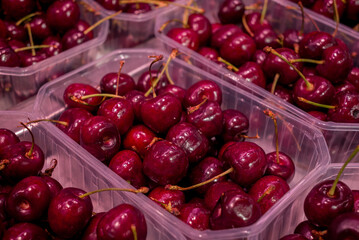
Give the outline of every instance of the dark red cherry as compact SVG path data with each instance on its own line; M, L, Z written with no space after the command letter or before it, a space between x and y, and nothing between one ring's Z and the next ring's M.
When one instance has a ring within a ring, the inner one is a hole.
M10 39L15 39L23 42L27 41L27 33L25 29L22 25L16 25L16 23L8 21L4 21L5 24L7 28L7 37L12 38Z
M219 105L222 103L222 92L219 86L214 82L210 80L201 80L191 85L186 91L184 98L184 106L186 107L195 106L201 103L204 99L205 98L212 101L216 101Z
M1 150L5 147L9 145L12 145L17 143L21 141L20 140L18 136L12 131L8 129L4 128L0 128L0 153L1 155Z
M19 67L21 62L19 56L9 47L5 47L0 49L0 66L9 67Z
M337 94L335 98L333 103L336 107L333 109L329 109L328 112L328 120L331 121L335 122L354 123L358 123L359 121L359 93L347 92L344 92Z
M329 226L335 217L346 212L352 211L354 198L351 190L344 182L338 181L333 195L328 195L331 188L333 184L334 180L325 180L315 185L308 194L305 199L304 204L304 211L306 216L311 223L318 226Z
M80 131L80 145L88 151L94 156L101 161L110 160L118 151L120 147L121 139L118 131L116 125L112 121L105 117L101 116L93 116L85 121L82 125Z
M65 125L60 123L56 123L56 126L67 135L71 138L78 143L80 143L80 130L83 123L92 116L92 114L86 110L82 108L67 108L60 116L58 120L64 122L68 125Z
M255 62L262 67L263 67L263 63L264 63L267 56L267 54L262 50L258 49L258 51L257 49L253 55L251 60Z
M244 13L245 9L245 6L241 0L226 0L219 6L218 17L219 19L222 24L227 24L231 23L234 24L241 23L242 21L242 17Z
M260 18L261 20L261 13L259 12L251 12L245 16L247 24L249 28L252 32L254 32L261 28L271 28L271 26L267 20L265 18L261 24Z
M256 181L263 176L267 168L267 163L264 151L260 146L254 143L250 142L237 142L227 147L225 151L223 157L225 161L229 163L234 170L230 175L231 179L237 183L241 186L248 186L252 184Z
M289 191L290 188L286 181L280 177L272 175L268 175L261 178L252 185L248 193L255 200L259 203L261 210L262 215L269 210L272 206L282 198L285 193Z
M50 191L50 199L51 199L57 195L63 188L62 186L56 179L46 175L41 175L43 176L40 176L45 182L47 185Z
M228 38L237 33L242 32L241 28L233 24L224 24L226 25L222 25L212 34L211 41L211 47L219 49L224 43Z
M153 70L149 71L144 71L138 79L136 87L137 89L138 90L142 92L147 92L152 86L152 82L157 78L160 73L160 72L156 70ZM164 74L159 81L155 88L156 91L161 88L169 84L169 82L166 76Z
M209 223L210 211L203 206L204 205L193 203L186 203L179 206L179 210L180 214L177 217L181 220L189 225L193 228L202 231L208 229L209 229Z
M347 80L356 87L357 91L359 91L359 68L357 67L353 67L349 73L347 77Z
M135 89L135 83L133 78L127 74L123 73L121 73L118 77L118 73L112 72L111 73L107 73L105 76L104 75L100 81L101 92L104 93L116 94L116 89L118 88L117 92L118 95L122 96L126 94L128 92ZM117 80L118 82L118 87L117 86Z
M101 213L97 213L93 216L91 218L84 232L81 237L81 240L98 240L97 233L97 227L100 220L103 216L104 216L105 212L99 212Z
M32 55L32 53L28 51L22 51L24 52L20 52L18 55L20 58L20 63L21 67L27 67L33 65L42 61L46 59L48 57L43 52L39 51L34 55Z
M279 84L278 83L275 87L273 94L278 97L284 100L285 101L293 104L293 95L292 90L285 87ZM269 91L273 90L272 89L273 83L271 83L266 86L266 89Z
M245 135L248 133L249 125L249 121L247 117L244 114L237 110L233 109L228 109L223 111L223 130L221 136L224 142L235 141L242 141L244 140L243 135Z
M299 234L290 234L285 236L284 236L279 239L280 240L308 240L307 238Z
M317 111L311 111L307 112L307 113L316 118L322 121L327 121L327 114L323 112Z
M334 10L334 0L317 0L311 8L314 11L329 18L333 19L334 15L335 15ZM339 18L342 16L346 7L346 3L340 0L335 0L338 12Z
M42 51L48 57L54 56L60 54L58 53L62 52L62 44L60 38L56 36L49 36L41 43L44 45L49 45L51 46L47 48L43 48Z
M188 24L190 28L198 34L199 41L199 45L205 45L209 40L211 36L212 32L211 24L207 17L205 15L198 13L192 13L188 18Z
M359 213L355 212L347 212L349 213L344 213L336 217L332 222L328 228L328 234L329 240L342 239L358 239L359 237Z
M54 2L47 8L46 15L47 22L52 29L56 31L63 32L65 32L70 29L76 24L80 17L80 11L79 7L77 3L71 0L58 0Z
M240 78L244 80L255 84L263 88L267 87L266 86L266 79L263 72L261 67L258 63L254 62L247 62L238 68L238 72L237 70L236 73Z
M31 20L29 23L31 28L32 36L36 39L41 41L50 36L51 34L52 36L52 32L50 28L47 23L47 21L45 15L38 15L31 19Z
M352 192L354 200L353 211L355 212L359 212L359 190L352 190Z
M0 39L5 39L7 35L7 28L3 20L0 19Z
M219 56L219 54L217 50L213 48L209 47L201 47L200 49L199 47L198 53L208 59L213 61L217 61L217 60Z
M86 193L82 190L77 188L69 187L61 190L58 195L53 198L50 203L48 209L48 222L51 229L58 237L63 238L73 238L83 230L86 226L90 219L92 215L93 207L90 197L86 196L81 198L80 196Z
M292 181L291 180L294 176L295 170L295 166L293 160L286 154L282 152L278 152L278 157L276 151L268 153L267 152L266 156L268 167L266 171L267 176L268 175L274 175L282 178L288 182Z
M228 61L236 66L239 66L246 62L251 60L254 53L255 53L256 49L256 44L252 38L248 35L242 32L238 32L229 37L222 45L220 48L220 53L221 57Z
M303 38L303 33L295 29L288 29L283 32L283 47L290 48L294 50L295 49L295 45L298 44L298 47L300 42Z
M18 239L25 240L29 239L29 240L33 239L40 240L47 240L51 239L51 238L47 232L43 229L37 225L32 223L25 222L23 223L18 223L10 227L10 228L6 230L2 239L5 240L9 240Z
M129 5L125 4L120 4L115 0L96 0L97 2L101 4L102 7L108 10L116 11L123 10L123 12L126 12L126 7Z
M155 143L151 146L143 161L143 173L153 181L161 185L171 184L175 184L179 182L186 175L189 164L188 158L185 153L181 148L174 144L168 141L164 140ZM167 171L163 171L164 168Z
M126 13L136 14L137 15L146 13L152 10L151 5L146 3L128 3L126 7Z
M216 206L212 212L210 219L210 223L211 229L215 230L235 228L248 226L256 222L260 218L261 214L260 206L251 196L244 192L240 190L232 190L224 192Z
M80 19L79 19L77 23L75 24L74 28L82 32L83 32L90 27L90 24L84 20ZM86 34L86 35L88 38L89 39L93 39L94 35L93 36L93 31L91 31Z
M18 20L24 17L32 12L36 5L36 2L33 0L2 0L1 5L3 11L6 16L15 20Z
M134 113L132 105L132 103L128 100L124 98L111 98L109 99L104 101L100 106L97 112L97 115L106 117L111 120L116 126L120 135L122 136L123 135L129 130L133 123L134 119Z
M168 93L172 94L176 97L183 103L184 99L184 98L186 91L185 89L181 87L176 85L171 84L163 87L158 90L158 94L160 95Z
M321 59L324 50L334 45L336 45L336 42L334 38L328 33L320 31L314 31L307 34L305 34L299 45L299 53L300 57L304 58L313 59Z
M175 41L179 43L183 46L195 51L199 48L200 43L200 39L198 34L193 29L189 28L172 28L172 29L168 31L167 36Z
M308 8L312 7L312 5L317 1L315 0L302 0L304 1L298 0L289 0L296 3L298 3L300 1L302 2L303 6Z
M85 33L77 29L73 28L69 30L63 35L61 42L64 50L68 50L69 49L77 46L89 40L89 39Z
M109 164L109 168L122 178L127 181L136 188L139 188L145 185L145 180L144 176L142 172L142 162L140 157L134 151L130 150L122 150L117 153L111 160Z
M137 208L129 204L124 203L117 206L111 209L107 212L103 216L98 223L97 228L97 234L98 240L122 239L127 240L134 239L134 235L133 231L135 231L138 240L145 240L147 236L147 225L145 217L141 211Z
M358 23L359 19L359 2L358 2L354 0L348 0L347 3L347 7L346 5L344 16L353 23Z
M142 158L145 156L148 150L149 145L156 136L154 132L152 132L149 128L144 125L140 124L141 125L136 125L130 128L123 140L123 146L125 149L132 150L136 151Z
M6 204L7 212L10 216L18 221L24 222L28 222L38 220L45 214L47 209L50 202L51 194L49 188L47 184L41 177L35 176L31 176L21 180L21 181L17 183L9 194L7 200Z
M144 92L143 92L136 90L131 90L125 94L125 98L130 101L131 101L133 109L135 116L135 120L140 121L141 119L141 105L147 98L146 96L145 98Z
M352 93L358 92L355 86L348 81L346 80L340 84L335 86L335 92L336 90L335 95L336 95L343 92L354 92Z
M280 46L279 42L278 41L278 37L274 30L272 28L264 27L260 27L253 33L254 35L254 40L257 47L257 49L262 49L267 46L274 48L279 48Z
M84 96L94 94L99 94L100 92L96 89L90 85L81 83L73 83L66 87L66 88L63 95L63 99L67 106L72 108L76 107L85 109L91 112L92 111L96 110L98 106L101 102L102 101L102 97L93 97L86 99L82 100L81 97Z
M191 124L186 122L180 122L169 129L166 136L166 140L170 141L183 149L187 156L190 163L195 163L202 159L207 153L209 149L209 143L206 137L198 128Z
M166 94L160 95L154 98L144 101L141 106L141 118L145 124L147 126L156 133L164 133L171 127L179 121L181 116L182 110L182 105L179 99L173 95L168 93Z
M323 227L318 227L312 224L307 220L302 222L297 225L294 231L294 233L299 234L307 238L308 239L318 239L322 238L323 239L328 239L326 238L327 234L327 228Z
M162 186L159 186L155 188L148 194L148 197L152 200L153 200L158 204L162 203L167 204L171 204L172 209L173 208L177 208L181 205L185 203L185 196L183 191L177 190L172 190L166 189Z

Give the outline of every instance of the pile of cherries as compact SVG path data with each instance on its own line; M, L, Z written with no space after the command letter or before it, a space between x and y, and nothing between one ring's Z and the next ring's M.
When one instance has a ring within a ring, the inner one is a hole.
M171 28L167 25L163 26L161 30L168 28L166 32L168 37L197 52L207 58L235 72L242 78L272 92L275 95L297 106L312 115L324 121L352 123L359 123L359 67L353 67L351 52L343 41L326 32L315 31L304 34L301 30L289 29L279 35L261 13L254 11L247 11L241 0L225 0L220 7L217 16L221 23L211 23L205 15L197 13L190 14L187 21L182 26L178 26L177 20L175 26ZM243 23L243 29L238 25ZM263 6L263 12L267 6Z
M117 1L107 0L96 0L101 6L107 10L118 11L122 10L123 13L135 14L137 15L146 13L151 11L157 7L157 5L155 5L149 1L148 2L150 3L146 3L146 1L141 1L135 2L137 1L131 1L134 3L121 3L121 0ZM173 2L176 0L168 0L165 2ZM161 0L157 0L158 4L161 3Z
M145 218L140 210L129 204L121 204L111 209L107 212L103 212L93 215L93 205L88 193L78 188L72 187L63 188L61 184L51 175L56 165L55 165L41 173L44 163L44 154L40 147L33 142L22 141L10 130L1 127L0 132L0 184L0 238L5 240L16 239L32 239L36 240L55 239L133 239L136 233L138 239L146 239L147 229Z
M300 222L296 227L293 234L284 236L279 240L297 240L320 239L336 240L343 239L359 239L359 190L353 190L345 183L339 180L345 168L359 150L359 146L357 146L353 153L348 159L339 172L335 180L325 180L320 182L313 187L307 195L304 201L304 212L307 220Z
M262 148L255 143L245 141L249 126L248 118L238 110L232 109L221 110L222 91L214 81L205 79L196 82L186 89L174 84L169 75L164 74L168 65L162 68L156 64L161 70L150 69L142 73L136 81L129 75L121 72L109 72L102 77L97 88L85 83L72 83L67 86L63 94L63 99L67 107L56 121L57 127L124 179L137 188L144 186L150 189L148 197L194 228L200 230L211 229L215 230L248 226L255 222L289 190L288 182L294 177L295 167L291 158L279 150L266 154Z
M0 66L11 67L26 67L37 63L83 43L93 38L93 33L85 31L91 26L85 21L80 18L80 10L77 1L67 0L1 0L0 15L2 17L0 20Z
M348 0L344 1L340 0L336 0L338 11L339 16L341 20L341 22L351 27L354 27L359 24L359 2L355 0ZM304 0L302 2L303 6L308 8L318 13L331 19L333 19L335 14L334 11L334 0ZM298 4L299 0L298 0L289 0Z

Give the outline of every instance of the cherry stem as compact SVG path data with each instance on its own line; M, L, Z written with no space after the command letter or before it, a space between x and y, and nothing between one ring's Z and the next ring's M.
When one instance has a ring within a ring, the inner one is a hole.
M284 38L283 34L279 34L277 39L276 40L281 46L282 48L284 45Z
M29 25L28 23L24 26L26 26L28 32L31 48L32 46L31 50L32 52L32 56L35 56L36 54L34 46L33 38L32 35L30 23Z
M336 106L324 104L317 103L306 99L302 97L301 97L296 98L300 101L304 102L305 103L310 104L314 106L321 107L329 109L333 109L337 107Z
M124 99L125 97L114 94L106 93L99 93L97 94L92 94L81 96L81 100L83 100L94 97L105 97L116 98L120 98Z
M133 223L131 226L131 230L133 235L133 239L136 240L138 239L136 227Z
M120 4L131 3L145 3L157 5L161 7L172 5L180 7L194 11L202 14L205 12L204 9L196 7L185 5L175 2L160 0L120 0L119 2Z
M174 82L171 77L169 73L168 67L167 69L166 67L165 73L169 83L172 85L174 85Z
M259 4L261 3L252 3L254 4L247 5L245 6L245 10L257 10L262 8L263 7Z
M48 48L52 47L57 48L57 46L53 45L35 45L33 46L29 46L15 49L14 51L17 53L17 52L36 49Z
M178 22L182 24L184 23L180 20L178 19L172 19L167 21L159 28L158 32L160 33L167 27L169 23L174 22ZM186 27L185 25L184 27Z
M51 162L52 163L50 167L47 169L45 169L44 173L41 175L49 176L51 177L53 172L55 169L58 163L59 162L55 159L52 159Z
M83 33L86 35L90 32L95 28L104 22L120 14L121 12L122 14L122 10L121 10L119 11L118 11L110 15L109 15L102 19L98 21L85 30L84 31Z
M34 123L36 123L46 121L54 123L56 123L66 126L68 126L68 122L56 120L50 119L40 119L36 120L30 121L24 124L28 125Z
M260 19L260 24L262 24L264 20L266 13L268 5L268 0L264 0L263 6Z
M175 58L178 52L178 50L177 49L173 49L166 62L165 65L160 73L157 77L152 84L152 88L151 88L145 93L145 97L148 97L149 95L153 90L154 93L154 88L155 88L162 77L164 73L166 68L168 68L169 64L171 61L171 60Z
M175 185L169 185L169 184L165 186L165 189L170 190L177 190L184 191L191 190L197 188L214 181L215 180L230 173L234 171L234 169L232 167L227 170L219 174L212 178L200 183L187 187L182 187Z
M280 75L281 74L277 73L274 78L273 82L272 83L271 89L271 93L274 94L275 90L276 87L279 79Z
M356 155L359 151L359 145L357 145L357 146L350 156L348 158L340 170L331 188L328 192L328 196L330 197L334 196L335 191L336 187L337 184L345 168L351 161Z
M254 36L254 34L251 30L247 23L246 19L246 15L244 14L243 13L242 19L242 23L245 29L249 35L253 38Z
M187 108L187 114L190 114L194 112L200 108L208 99L206 96L203 96L203 100L198 104L196 106L192 106Z
M8 159L4 159L0 161L0 171L4 169L10 162Z
M304 31L304 27L305 21L304 22L305 18L304 13L304 9L303 5L301 1L299 1L298 4L300 8L301 12L302 18L301 28L299 32L300 35L303 35Z
M31 130L22 122L20 122L21 125L28 130L31 136L32 140L32 144L30 150L24 155L27 157L31 159L32 158L35 142L34 136Z
M220 57L218 57L217 60L226 64L228 69L232 71L232 70L236 72L237 70L238 72L238 68L236 67L232 64L224 59Z
M257 132L255 136L249 136L242 134L240 134L240 137L247 139L259 139L260 137L258 134L258 129Z
M276 150L276 155L277 163L279 163L279 143L278 132L278 128L276 116L271 110L267 109L263 112L267 115L273 120L275 129L275 134Z
M288 61L291 63L303 62L307 63L322 64L326 63L325 62L324 60L316 60L310 59L301 58L297 59L292 59Z
M185 9L183 16L182 22L183 20L183 25L186 26L188 25L189 11L189 9ZM190 6L193 2L193 0L189 0L186 4L186 6Z
M168 204L167 204L160 201L152 197L149 198L155 202L159 203L164 209L172 214L174 214L176 216L180 214L179 210L177 208L173 208L170 200Z
M79 196L79 198L83 198L93 194L96 193L107 191L122 191L136 193L148 193L149 189L150 188L144 187L142 187L138 189L134 189L116 188L109 188L101 189L89 192L86 193Z
M339 25L340 18L339 20L339 15L337 5L336 0L333 0L333 6L335 15L334 13L334 19L336 23L336 26L334 32L333 31L332 35L334 38L337 34Z
M118 95L119 81L122 68L124 64L124 61L120 61L120 67L118 73L116 85L116 90L115 95Z
M163 59L163 55L155 55L153 56L149 56L149 58L155 58L151 63L149 67L150 82L151 84L152 91L155 92L154 90L152 78L152 70L151 72L153 64Z
M266 189L264 193L258 198L257 203L259 203L264 197L268 195L274 190L275 190L275 186L272 185L267 188L269 189Z
M278 57L292 67L305 82L307 87L308 92L309 91L313 90L314 87L305 77L290 61L280 54L275 50L272 48L268 46L267 46L263 49L265 52L269 52L273 54Z
M25 16L16 22L15 25L18 26L25 21L35 16L43 14L40 12L35 12L30 14L26 16Z
M158 141L163 140L162 138L157 137L153 137L153 139L151 141L145 148L148 149L151 147L152 147L153 144Z

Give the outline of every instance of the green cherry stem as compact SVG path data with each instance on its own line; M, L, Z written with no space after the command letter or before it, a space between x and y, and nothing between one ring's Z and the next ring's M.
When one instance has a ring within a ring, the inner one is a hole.
M274 77L274 79L272 83L271 89L271 93L274 94L275 90L276 87L280 76L281 75L277 73Z
M310 59L300 58L298 59L292 59L288 61L291 63L295 63L299 62L310 63L319 64L323 64L326 62L323 60L316 60Z
M339 24L340 18L339 20L339 15L337 5L336 0L333 0L334 15L334 19L336 23L336 27L333 33L332 34L333 38L334 37L337 35Z
M328 192L327 194L331 197L334 196L335 191L336 187L337 184L343 172L346 167L359 151L359 145L358 145L346 161L340 170L331 188Z
M268 0L264 0L263 6L260 19L260 24L262 24L264 20L268 6Z
M94 191L88 192L79 196L79 198L83 198L96 193L107 191L122 191L136 193L148 193L149 189L150 188L144 187L142 187L138 189L134 189L116 188L111 188L99 189Z
M198 13L204 13L204 9L192 6L186 5L181 4L177 2L166 1L162 0L120 0L119 2L120 4L133 3L145 3L152 4L156 5L160 7L166 7L164 6L172 5L180 7L194 11Z
M118 95L119 82L120 76L122 70L123 64L124 66L124 61L120 61L120 67L118 73L116 84L116 90L115 95Z
M34 46L33 38L32 35L30 23L29 25L28 23L24 26L26 26L28 33L30 44L32 48L31 47L32 55L33 56L37 55L36 54Z
M242 17L242 22L243 26L247 32L250 36L251 37L253 38L254 37L254 33L253 33L248 25L247 21L246 20L246 16L244 13Z
M20 122L21 125L28 130L31 136L32 140L32 144L30 150L27 152L26 152L25 156L31 159L32 159L33 155L33 153L35 145L35 141L34 136L32 132L28 127L27 125L22 122Z
M56 123L66 126L68 126L68 123L64 121L55 120L51 119L39 119L31 121L25 123L25 125L29 125L29 124L41 122L46 121L54 123Z
M33 46L29 46L15 49L14 52L17 52L15 53L22 51L37 49L48 48L52 47L57 48L57 46L53 45L35 45Z
M131 230L133 235L133 239L136 240L138 240L137 232L136 227L133 223L131 226Z
M95 28L101 24L105 21L110 19L120 14L121 12L122 14L122 10L118 11L110 15L109 15L95 23L85 30L84 31L83 33L86 35L90 32Z
M83 100L94 97L103 97L118 98L122 98L124 99L125 97L114 94L104 93L99 93L97 94L92 94L81 96L81 100Z
M25 16L16 22L15 25L18 26L27 20L35 16L43 14L40 12L35 12L33 13L32 13L28 15Z
M226 64L228 69L231 70L235 71L236 73L238 70L238 68L229 62L224 59L220 57L218 57L217 60Z
M336 107L336 106L324 104L317 103L306 99L301 97L298 97L298 100L308 104L310 104L314 106L321 107L329 109L335 109Z

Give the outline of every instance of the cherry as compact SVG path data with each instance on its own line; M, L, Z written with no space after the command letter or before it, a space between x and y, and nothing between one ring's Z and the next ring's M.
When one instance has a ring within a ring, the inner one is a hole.
M32 0L2 0L1 4L2 10L3 10L5 15L15 20L18 20L27 15L31 13L35 7L36 3Z
M293 94L291 90L291 89L286 88L279 84L275 85L275 88L273 93L272 91L273 85L273 83L271 83L266 86L266 88L267 90L272 92L273 95L274 95L284 100L285 101L293 104L294 103L293 98Z
M262 22L261 19L261 13L257 12L253 12L245 15L246 22L250 30L253 32L257 31L258 29L271 28L271 26L269 22L265 19L264 18Z
M93 97L85 99L82 99L83 96L88 95L94 94L98 94L100 93L98 90L91 86L87 84L79 83L73 83L69 85L68 85L65 90L63 95L63 99L67 106L72 108L76 107L85 109L91 112L92 111L96 110L98 105L101 103L102 99L101 97Z
M223 155L224 160L229 163L234 170L230 175L231 179L237 183L242 186L248 186L252 184L256 181L263 176L267 168L267 163L266 159L265 154L262 148L256 144L251 142L237 142L229 146L228 146Z
M186 203L179 206L179 210L180 214L177 217L181 220L189 225L193 228L202 231L208 229L209 229L209 223L210 211L203 206L203 205L195 203Z
M7 29L5 24L3 20L0 19L0 39L5 39L7 35Z
M352 190L353 198L354 198L354 202L353 211L355 212L359 212L359 190Z
M209 143L206 137L198 128L191 124L186 122L180 122L169 129L166 136L166 140L167 140L175 144L179 147L181 147L186 154L188 159L190 163L194 163L200 161L207 153L209 149Z
M23 26L19 26L14 23L15 22L4 21L5 24L7 29L7 35L9 38L18 40L23 42L27 41L27 34L25 29Z
M133 103L132 104L132 105L135 116L135 120L141 121L141 105L147 98L144 94L143 92L136 90L131 90L125 94L125 98Z
M352 23L356 22L356 24L359 20L359 14L358 16L359 8L359 3L357 1L353 0L348 0L347 3L347 5L345 9L345 13L343 15Z
M142 73L138 79L136 87L137 89L138 90L142 92L146 92L152 87L152 83L160 74L160 72L156 70L149 70L151 71L146 71ZM160 79L156 86L155 85L155 90L157 91L161 88L167 85L168 85L168 80L166 76L164 74Z
M253 55L251 60L257 63L259 66L263 67L264 62L267 56L267 55L263 50L257 49Z
M84 232L81 237L81 240L98 240L97 233L97 228L98 224L101 219L105 214L105 212L99 212L101 213L97 213L93 216L91 218Z
M182 106L180 100L173 95L169 93L162 95L147 100L142 103L141 108L141 118L147 127L148 126L151 130L157 133L164 133L171 127L179 121L181 116L182 110Z
M256 45L258 49L262 49L267 46L269 46L273 48L279 48L280 46L279 42L278 41L278 37L274 30L271 28L266 27L264 26L265 27L260 27L253 33L254 35L254 40Z
M314 31L307 34L305 34L299 45L299 54L302 58L313 59L321 59L324 50L332 46L336 45L336 41L335 40L329 33L318 31Z
M134 151L130 150L122 150L117 153L111 160L109 164L109 168L122 178L127 181L136 188L139 188L145 185L145 180L144 176L142 172L142 162L139 156Z
M328 235L330 240L333 239L355 239L359 238L359 230L358 226L359 220L359 213L355 212L347 212L349 213L344 213L336 217L332 222L328 228Z
M226 24L221 26L212 34L211 39L211 43L210 45L214 48L220 48L228 38L237 33L238 33L242 32L241 28L233 24Z
M20 140L18 136L12 131L8 129L4 128L0 128L0 153L3 148L9 145L12 145L17 143L21 141Z
M186 91L184 98L184 106L186 107L195 106L201 103L203 100L205 98L212 101L216 101L219 105L222 103L222 92L219 86L214 82L210 80L200 80L190 86Z
M193 29L189 28L173 28L167 32L167 36L175 41L179 43L183 46L195 51L199 48L200 42L200 38L198 34Z
M80 11L79 7L76 2L75 2L71 0L57 0L51 4L48 8L46 12L46 16L47 22L51 28L57 31L61 32L65 32L70 29L76 24L80 17Z
M46 38L45 38L43 42L41 43L44 45L49 45L50 47L44 48L41 50L44 54L45 52L46 57L49 57L57 55L63 50L62 44L60 38L55 36L50 36Z
M161 185L170 184L176 184L186 175L189 163L187 157L185 153L181 148L174 144L168 141L165 140L154 143L150 148L143 161L143 173L153 181ZM164 168L167 171L163 171Z
M268 175L261 178L252 185L248 193L250 195L258 202L261 208L261 213L263 214L269 210L285 193L289 191L290 188L286 181L280 177L272 175Z
M199 45L205 45L209 40L211 36L212 32L211 24L207 17L205 15L198 13L192 13L188 18L188 24L191 29L197 33L199 40Z
M119 151L121 139L116 126L112 121L105 117L101 116L93 116L85 121L82 125L80 131L80 145L88 151L94 156L101 161L109 160Z
M75 25L74 28L78 30L78 31L85 32L90 26L90 24L84 20L80 19L79 19ZM94 35L93 36L93 31L91 31L86 34L86 35L88 38L89 39L93 39Z
M6 208L6 204L8 193L0 193L0 221L5 222L8 218L8 216Z
M136 125L130 128L123 140L123 146L125 149L132 150L136 151L141 157L145 156L148 150L147 146L148 147L152 141L156 136L151 130L144 125L140 124L141 125Z
M63 36L61 42L64 50L68 50L69 49L77 46L89 40L89 39L85 33L77 29L73 28L69 29L71 30L66 31L66 32Z
M183 192L184 191L176 190L172 190L166 189L162 186L159 186L155 188L148 194L148 197L152 200L153 200L158 204L162 206L161 203L166 204L170 204L172 209L173 208L177 208L183 204L185 203L185 196Z
M51 35L52 35L52 32L50 28L47 24L47 21L45 16L43 15L38 15L31 19L31 20L29 23L31 28L32 34L32 35L35 39L40 40L40 41L45 39Z
M223 111L223 130L221 136L224 142L235 141L242 141L244 140L243 135L245 135L248 133L249 125L249 121L247 117L244 114L237 110L233 109L228 109Z
M38 52L34 55L29 52L21 52L21 54L18 54L20 58L20 63L21 67L27 67L33 65L46 59L46 54L42 53L43 52Z
M0 66L9 67L16 67L20 66L20 59L16 53L9 47L4 47L0 49Z
M111 73L107 73L105 76L104 75L100 81L101 92L104 93L116 94L116 89L118 89L117 95L124 95L130 91L135 89L135 83L133 78L127 74L123 73L119 74L114 72L109 72ZM117 85L117 79L118 81L118 88Z
M278 240L308 240L307 238L299 234L291 234L287 235L283 237L282 237Z
M80 143L80 130L83 123L88 119L92 117L92 114L86 110L82 108L68 108L63 111L58 120L61 122L56 123L56 126L67 135L72 139L78 143ZM62 123L67 123L65 124Z
M97 227L97 236L99 240L121 239L128 240L132 239L145 240L147 236L147 227L146 220L142 212L137 208L131 205L127 204L121 204L106 212L104 215L99 221Z
M10 228L6 230L2 239L4 240L21 239L32 239L43 240L47 240L51 239L49 235L48 235L46 231L37 225L32 223L25 222L23 223L18 223L10 227Z
M236 73L240 78L244 80L252 83L264 88L266 87L266 77L265 77L261 67L258 63L249 61L240 66L236 72Z
M86 192L77 188L69 187L61 190L51 201L48 208L48 222L51 229L58 237L67 238L72 238L74 237L85 228L91 217L93 208L91 200L88 196L80 197Z
M278 152L278 157L276 150L275 152L271 152L266 154L266 156L268 167L266 171L267 176L268 175L274 175L282 178L288 182L292 181L291 180L294 176L295 170L295 166L293 160L286 154L282 152Z
M251 196L240 190L231 190L223 193L220 200L212 212L210 219L210 225L211 229L216 230L232 228L243 227L250 225L257 221L260 218L261 214L260 206Z
M234 24L241 23L243 14L245 10L245 6L241 0L226 0L219 6L218 17L219 19L222 24L230 24L230 23Z
M198 53L208 59L212 61L217 61L217 60L219 56L219 54L217 50L213 48L209 47L201 47L200 49L199 47Z
M294 50L297 43L298 47L300 42L303 38L303 34L299 31L294 29L288 29L283 32L283 47L290 48Z
M248 35L242 32L238 32L229 37L221 46L220 49L220 54L222 58L230 62L236 66L239 66L243 64L251 59L256 50L256 45L253 39Z
M174 94L173 95L178 98L181 102L182 103L184 102L184 98L185 96L186 90L181 87L176 85L171 84L163 87L158 90L158 94L160 95L168 93Z
M353 67L349 73L347 77L347 80L356 87L357 91L359 91L359 68L357 67Z
M134 120L134 113L133 109L132 104L129 100L122 98L111 98L109 99L104 101L100 106L97 112L97 115L106 117L111 120L116 126L120 135L124 135L129 129L132 125Z
M51 194L48 186L44 180L40 177L35 176L31 176L21 180L21 181L17 183L9 194L6 203L7 213L16 220L25 222L37 220L41 218L46 211L49 205Z
M308 239L318 239L322 238L326 239L327 233L326 228L321 227L321 228L316 226L312 224L308 221L307 220L302 222L297 225L294 231L295 234L299 234L307 238Z
M327 121L327 114L323 112L317 111L311 111L307 112L307 113L316 118L322 121Z
M359 93L348 92L345 92L337 94L334 100L334 105L337 106L333 108L328 110L328 120L335 122L355 123L359 123Z
M334 15L334 9L333 5L334 0L316 0L314 4L311 9L316 12L329 18L333 19ZM335 0L339 16L340 17L342 16L344 12L347 4L340 0Z
M136 14L137 15L142 14L148 12L152 10L151 5L146 3L128 3L126 7L126 13Z
M43 176L40 176L44 181L47 185L49 189L50 193L50 199L51 199L57 195L63 188L62 186L56 179L46 175L41 175Z

